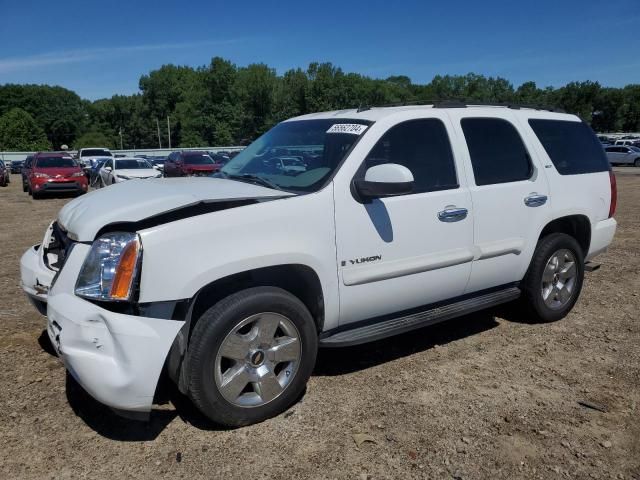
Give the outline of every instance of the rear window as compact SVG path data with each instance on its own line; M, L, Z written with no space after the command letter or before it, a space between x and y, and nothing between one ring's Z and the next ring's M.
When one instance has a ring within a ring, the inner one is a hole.
M203 154L189 154L184 156L184 162L187 164L197 165L210 164L214 163L212 159L209 155Z
M70 157L39 157L36 161L36 167L41 168L61 168L76 167L77 165L75 161Z
M112 156L112 154L109 150L101 149L84 149L80 152L82 157L103 156Z
M115 160L116 169L149 169L153 167L144 159L140 158L141 159L131 159Z
M609 171L609 163L602 147L594 133L588 125L582 122L555 120L529 119L529 123L543 146L558 172L562 175L571 175Z

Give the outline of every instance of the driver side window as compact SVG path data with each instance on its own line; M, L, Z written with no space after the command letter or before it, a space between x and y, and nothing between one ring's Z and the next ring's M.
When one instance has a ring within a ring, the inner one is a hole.
M414 178L414 185L413 194L459 188L452 151L445 125L437 118L412 120L401 123L390 128L380 139L367 156L365 160L365 170L376 165L391 163L403 165L410 170Z

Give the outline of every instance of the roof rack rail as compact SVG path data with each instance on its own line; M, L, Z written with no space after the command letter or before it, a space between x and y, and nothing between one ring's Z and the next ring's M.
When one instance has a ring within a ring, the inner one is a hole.
M503 107L510 108L514 110L519 110L522 108L528 108L532 110L545 110L551 112L566 113L563 109L549 105L544 105L525 103L503 102L480 102L472 101L444 100L446 101L437 102L432 106L439 108L454 108L477 107Z
M425 100L406 102L400 102L388 104L375 105L372 107L389 107L406 106L433 105L434 108L465 108L475 106L485 106L504 107L517 110L523 108L538 110L542 110L559 113L567 113L563 109L549 105L539 104L523 104L512 102L487 102L471 100L451 99L436 100L435 101Z

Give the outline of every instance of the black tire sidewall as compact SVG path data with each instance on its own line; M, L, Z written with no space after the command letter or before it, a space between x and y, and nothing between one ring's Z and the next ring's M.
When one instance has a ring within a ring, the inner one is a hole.
M201 316L192 333L187 354L187 379L189 387L189 395L198 408L209 418L218 424L228 427L236 427L256 423L279 414L296 401L303 392L314 367L318 348L317 332L313 318L303 303L290 293L276 287L256 287L241 291L222 300L208 310ZM250 316L262 312L280 313L290 319L295 325L300 335L302 352L300 364L294 378L285 390L274 400L263 406L248 408L238 407L225 400L215 384L214 375L215 361L220 345L229 332L241 321Z
M562 319L572 310L580 295L584 278L584 254L578 242L571 236L561 233L554 233L543 238L539 241L535 251L528 271L524 279L522 288L526 303L529 308L528 315L531 320L542 322L552 322ZM541 292L542 276L548 261L554 253L562 249L570 250L576 258L576 282L571 300L560 309L552 309L545 304Z

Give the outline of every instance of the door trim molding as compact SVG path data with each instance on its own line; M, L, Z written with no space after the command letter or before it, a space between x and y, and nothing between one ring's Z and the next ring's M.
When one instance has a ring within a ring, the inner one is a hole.
M525 244L524 238L519 237L514 237L492 242L475 245L476 253L473 260L478 260L487 259L510 254L518 255L523 251Z
M474 251L469 248L459 248L431 254L381 262L362 266L358 266L342 269L342 277L344 285L349 286L359 285L439 269L453 266L469 262L474 259Z

